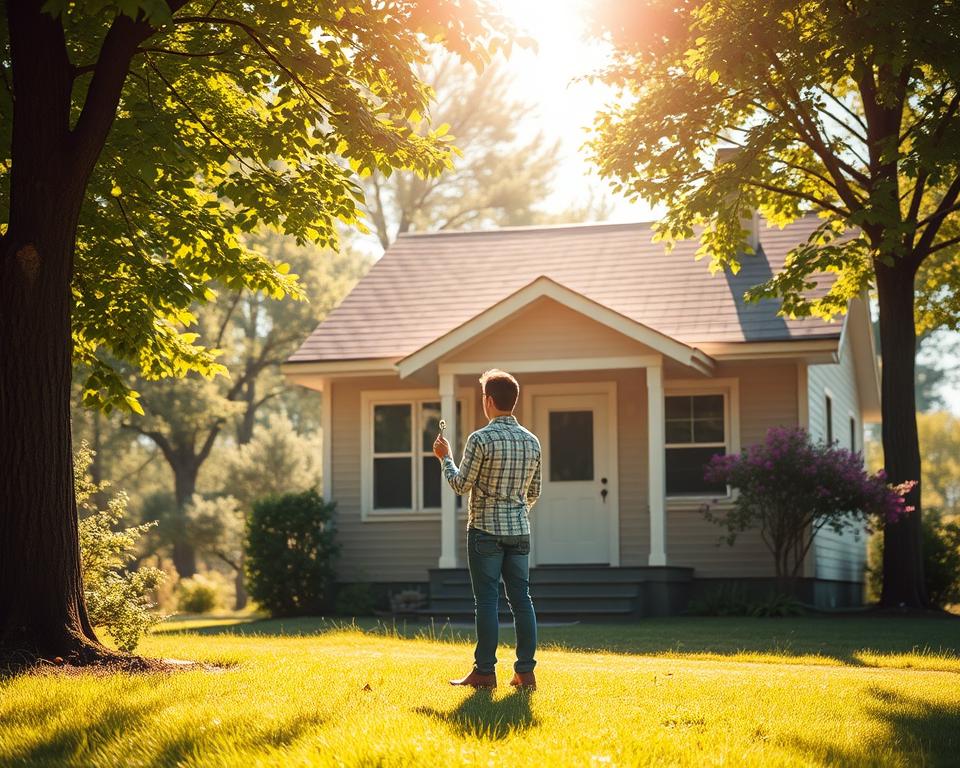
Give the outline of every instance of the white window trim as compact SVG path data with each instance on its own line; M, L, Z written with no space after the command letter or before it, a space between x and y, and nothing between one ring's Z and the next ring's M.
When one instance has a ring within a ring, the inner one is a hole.
M718 442L715 447L723 446L727 454L737 454L741 452L739 378L724 378L720 379L697 380L689 379L684 380L668 379L664 381L664 398L671 396L724 395L724 432L725 440L722 444ZM727 486L727 493L721 497L714 493L666 495L667 506L672 509L687 507L692 502L702 503L709 499L715 499L720 503L732 501L735 497L732 487ZM664 467L666 463L666 447L677 447L664 442Z
M422 482L420 469L423 453L419 448L419 417L416 406L423 402L440 402L439 391L430 389L395 389L391 390L369 390L361 392L361 522L377 521L440 520L441 507L419 508L419 502L422 492ZM373 409L375 405L410 404L413 410L411 479L414 507L407 509L373 509ZM464 439L473 431L474 414L470 405L472 390L468 388L457 388L457 399L461 405L461 433Z
M829 387L823 387L823 400L822 404L823 408L822 437L823 443L829 445L833 442L829 438L836 440L836 435L832 434L834 425L832 417L836 408L837 400ZM827 408L827 401L830 400L830 409Z
M848 409L848 431L852 421L853 427L853 435L854 439L853 443L850 447L851 452L856 452L863 449L862 443L863 441L862 434L862 430L858 419L853 411Z

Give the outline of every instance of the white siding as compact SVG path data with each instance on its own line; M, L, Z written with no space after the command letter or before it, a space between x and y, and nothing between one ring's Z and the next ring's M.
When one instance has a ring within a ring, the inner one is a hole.
M844 448L850 448L850 417L856 420L856 450L863 450L863 425L856 384L853 356L849 347L849 334L845 334L840 353L840 363L813 365L808 367L808 380L810 431L813 441L825 441L827 435L826 412L826 396L830 396L832 402L833 440ZM853 581L862 581L866 555L866 536L862 533L857 537L851 530L840 535L825 529L816 534L813 548L815 559L815 575L819 578Z

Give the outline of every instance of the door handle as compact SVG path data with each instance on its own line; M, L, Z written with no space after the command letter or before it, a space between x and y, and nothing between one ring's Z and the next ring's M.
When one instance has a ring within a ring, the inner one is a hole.
M605 503L607 495L608 495L608 491L605 487L601 491L601 496L604 503Z

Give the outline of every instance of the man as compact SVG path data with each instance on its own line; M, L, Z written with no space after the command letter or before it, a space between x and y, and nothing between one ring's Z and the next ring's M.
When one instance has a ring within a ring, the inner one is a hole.
M538 439L518 423L513 414L519 395L519 386L514 376L495 368L482 374L483 410L490 423L468 437L460 467L452 460L450 445L441 434L434 443L434 454L441 460L444 476L457 495L469 492L467 550L474 599L477 642L473 671L462 679L449 681L454 685L490 688L497 687L495 671L499 624L498 613L499 583L502 578L514 620L517 639L515 673L510 685L532 690L537 687L534 671L537 639L536 617L529 593L530 509L539 497L541 485L541 451Z

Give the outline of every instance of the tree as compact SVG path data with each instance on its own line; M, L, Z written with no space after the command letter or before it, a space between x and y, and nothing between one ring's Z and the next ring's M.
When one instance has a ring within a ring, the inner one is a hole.
M202 467L227 428L234 425L235 445L243 445L251 439L258 415L287 391L279 367L324 316L345 296L370 265L369 258L348 247L336 254L316 247L298 246L289 239L268 232L249 237L250 246L265 257L290 264L310 302L279 300L248 291L234 293L225 302L194 307L198 336L208 346L221 350L217 361L226 368L230 376L207 379L195 374L182 379L153 382L140 378L134 383L145 411L144 415L130 414L124 423L126 428L152 441L160 450L173 476L175 507L162 526L172 546L173 561L180 577L192 577L196 571L194 539L187 529L187 508L196 492Z
M428 89L411 68L426 58L424 39L438 40L479 65L503 38L491 29L484 0L317 3L220 2L209 4L179 0L68 3L64 0L19 0L5 3L0 99L3 163L0 206L6 215L0 247L0 595L0 643L36 653L92 661L105 656L84 608L79 565L69 414L71 369L75 359L90 367L85 389L87 402L140 408L110 359L132 362L147 377L223 372L212 351L194 343L192 305L216 300L213 284L277 295L300 292L288 269L243 246L242 235L269 224L300 240L334 245L337 221L354 224L362 196L352 174L397 167L437 174L450 165L450 147L435 132L424 136L410 128L410 117L427 111Z
M891 3L881 0L818 1L814 2L738 0L721 4L704 0L645 0L629 3L609 0L598 14L602 33L615 45L604 79L620 88L621 99L596 118L594 152L602 172L627 195L666 205L667 213L656 229L666 241L698 235L713 270L736 269L745 256L746 220L758 209L771 223L782 225L808 213L819 215L819 224L808 240L792 250L782 271L748 293L748 298L779 298L783 314L831 316L843 312L850 300L871 287L876 291L881 337L883 442L886 471L894 483L920 479L920 461L914 405L916 334L915 282L919 271L935 284L928 292L943 288L944 271L932 268L940 259L953 261L960 219L960 64L953 52L960 29L960 13L952 3L925 0ZM919 484L907 500L918 511L885 529L883 605L924 606ZM836 277L825 292L811 292L814 274L827 272ZM738 151L716 156L721 145ZM954 313L937 321L960 320Z
M195 494L187 512L187 533L201 553L211 555L235 571L236 610L245 608L247 598L244 579L244 532L249 513L255 502L268 496L308 490L318 486L321 480L319 461L321 449L316 436L298 434L286 414L273 414L265 423L256 427L252 440L244 445L223 452L217 467L220 480L216 494L206 498Z
M548 197L560 144L546 144L541 133L522 143L518 139L518 129L531 109L510 99L511 76L498 61L479 73L448 53L438 50L427 65L419 67L420 78L432 85L437 103L430 122L444 127L460 149L452 171L430 178L408 172L385 174L377 170L363 181L371 224L384 251L404 232L531 224L539 217L535 206ZM423 120L418 130L428 131L431 124Z

